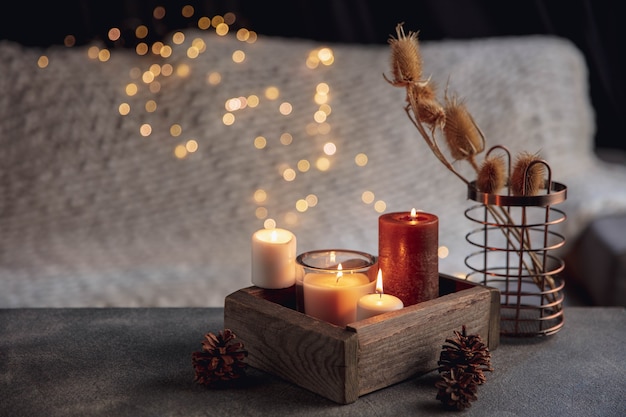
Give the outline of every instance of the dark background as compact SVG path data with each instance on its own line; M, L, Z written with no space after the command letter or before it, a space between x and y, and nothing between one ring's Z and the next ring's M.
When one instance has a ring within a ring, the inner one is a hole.
M232 11L236 16L235 28L244 27L263 35L305 38L326 42L359 43L386 43L397 23L404 22L406 30L419 30L421 40L432 40L448 38L463 39L481 37L538 34L551 34L567 38L574 42L585 55L589 69L590 93L596 113L597 132L595 140L597 150L617 149L626 150L623 129L626 114L624 81L625 67L618 52L625 50L623 36L618 39L618 23L626 25L617 0L324 0L190 0L186 1L122 0L99 1L79 0L5 2L0 13L0 39L9 39L30 46L62 45L66 35L74 35L79 46L98 38L106 42L108 30L113 27L122 28L123 40L110 47L134 47L133 28L142 23L150 29L149 42L158 40L173 30L196 26L199 17L221 15ZM153 19L152 12L156 6L165 6L166 14L163 19ZM195 10L194 17L184 18L181 13L183 5L192 5Z

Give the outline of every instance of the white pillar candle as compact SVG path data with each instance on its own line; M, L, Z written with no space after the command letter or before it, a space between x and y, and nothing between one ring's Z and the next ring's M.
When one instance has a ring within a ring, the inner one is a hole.
M357 315L356 320L358 321L384 313L401 309L405 306L399 298L392 295L383 293L382 276L381 270L379 269L376 284L376 293L364 295L359 300L357 304Z
M356 306L358 301L362 296L372 292L375 284L366 273L351 273L345 274L341 272L341 263L337 273L310 273L305 275L303 280L304 292L304 306L306 314L339 326L343 326L356 321Z
M252 236L252 283L256 286L268 289L278 289L287 288L295 284L296 274L295 262L297 249L296 244L296 238L294 234L288 230L276 228L277 229L262 229L255 232Z

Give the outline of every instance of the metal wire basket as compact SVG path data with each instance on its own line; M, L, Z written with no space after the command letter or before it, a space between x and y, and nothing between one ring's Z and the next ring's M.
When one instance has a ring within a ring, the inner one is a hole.
M466 278L500 290L501 298L501 319L500 334L507 336L538 336L554 334L562 328L564 323L563 300L564 281L559 276L566 264L553 252L565 244L565 237L554 230L556 225L566 220L565 212L551 206L565 201L567 192L566 185L552 181L550 167L545 161L539 160L546 166L548 175L544 187L539 194L529 196L490 194L481 192L477 189L475 181L468 184L468 198L479 203L465 210L465 217L479 226L466 235L467 242L479 249L465 257L465 264L471 271Z

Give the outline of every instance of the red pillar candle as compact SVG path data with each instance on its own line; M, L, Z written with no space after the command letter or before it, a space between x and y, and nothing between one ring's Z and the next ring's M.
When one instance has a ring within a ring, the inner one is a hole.
M397 296L407 306L439 297L438 244L438 216L423 212L413 212L399 212L384 214L379 217L379 268L383 271L385 278L385 289L387 293Z

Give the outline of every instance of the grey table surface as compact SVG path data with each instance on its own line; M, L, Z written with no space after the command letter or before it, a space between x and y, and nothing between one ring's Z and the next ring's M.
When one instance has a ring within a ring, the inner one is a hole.
M241 386L227 389L211 389L194 382L191 353L199 349L204 333L223 330L223 308L132 308L0 309L0 416L255 416L259 415L336 416L406 416L417 415L517 416L626 416L626 309L622 307L571 307L565 309L565 327L555 335L530 339L504 338L498 348L492 351L493 372L487 374L487 382L478 389L478 400L462 412L446 411L436 397L434 384L439 376L435 371L360 397L356 402L343 406L267 373L250 368Z

